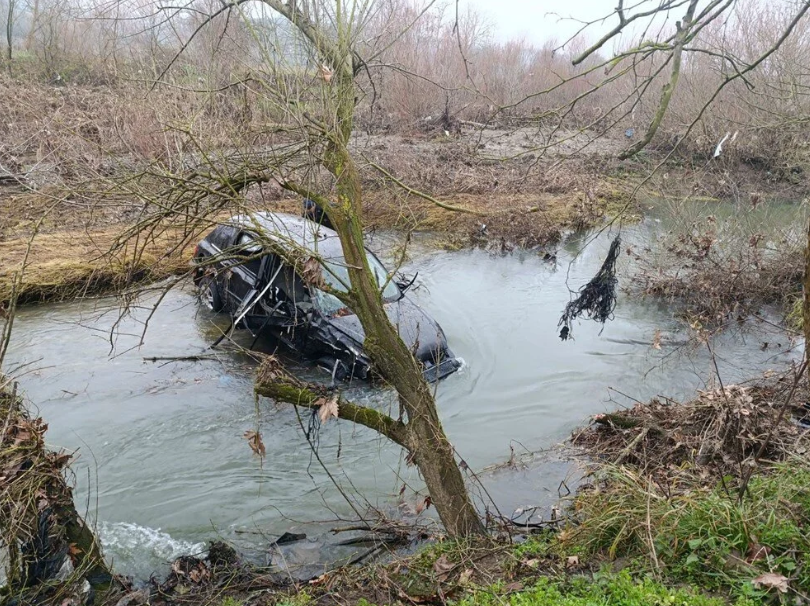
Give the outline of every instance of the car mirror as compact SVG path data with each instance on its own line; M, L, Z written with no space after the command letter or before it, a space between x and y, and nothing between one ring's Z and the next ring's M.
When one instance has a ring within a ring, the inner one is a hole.
M402 294L403 294L412 287L418 275L417 271L410 280L403 274L399 274L394 281L399 288Z

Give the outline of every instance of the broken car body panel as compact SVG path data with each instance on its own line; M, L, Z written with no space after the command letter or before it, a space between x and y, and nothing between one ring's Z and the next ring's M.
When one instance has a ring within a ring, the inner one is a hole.
M309 252L323 260L320 278L334 290L345 290L349 280L340 242L336 232L304 218L278 213L256 213L236 217L214 229L198 246L194 256L196 283L201 286L204 300L213 311L228 311L233 316L235 326L248 328L254 335L268 334L330 372L338 379L370 378L373 373L370 360L363 350L364 332L359 320L337 297L305 282L300 274L313 268L295 268L267 248ZM458 369L461 365L449 349L441 327L400 289L374 254L367 250L369 265L381 286L386 313L402 339L423 366L426 378L431 381L439 380ZM272 246L263 246L258 242L269 240Z

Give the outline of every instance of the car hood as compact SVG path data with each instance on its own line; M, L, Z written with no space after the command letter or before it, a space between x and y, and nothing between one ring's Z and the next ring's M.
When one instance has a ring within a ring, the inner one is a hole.
M416 358L423 362L435 362L437 358L444 358L452 355L448 350L445 336L439 325L417 305L405 295L398 300L384 304L384 308L391 322L399 334L404 343L413 351ZM365 337L364 331L358 317L354 314L346 316L326 318L329 324L350 338L362 347Z

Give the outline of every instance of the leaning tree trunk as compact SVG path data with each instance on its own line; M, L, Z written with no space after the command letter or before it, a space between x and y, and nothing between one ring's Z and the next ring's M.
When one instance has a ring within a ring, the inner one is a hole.
M423 376L421 368L390 322L379 300L380 294L378 286L370 281L366 272L358 272L350 277L358 299L354 309L364 328L366 336L364 348L381 373L397 391L401 408L407 412L407 437L409 450L424 479L433 503L448 533L453 536L467 536L485 532L482 523L470 499L461 473L455 459L454 451L445 434L438 416L435 400ZM356 242L350 242L344 249L350 267L362 263L365 258L364 248L358 247Z
M362 193L360 177L348 148L355 101L353 74L347 69L339 79L337 122L335 130L339 134L331 140L324 158L325 165L336 178L337 202L324 208L339 235L351 283L352 308L362 325L366 336L364 348L380 373L397 391L401 407L407 414L407 437L409 450L424 479L433 503L448 533L458 537L484 533L485 529L469 496L452 447L445 434L439 419L434 397L422 373L422 369L391 323L385 311L379 285L369 267L362 233Z

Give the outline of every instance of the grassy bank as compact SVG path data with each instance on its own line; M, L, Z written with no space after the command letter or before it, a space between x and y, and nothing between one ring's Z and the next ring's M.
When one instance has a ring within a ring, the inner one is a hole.
M7 303L16 287L20 303L68 300L106 293L121 292L135 285L161 280L171 275L181 274L188 270L192 247L185 243L181 234L167 235L152 241L137 250L120 251L113 255L107 253L119 232L114 229L105 229L91 232L69 230L37 235L30 243L31 247L28 254L29 237L0 242L0 304ZM27 256L27 261L21 279L17 276Z
M142 243L110 254L119 235L132 224L126 215L107 213L102 221L81 209L73 213L66 209L53 212L44 227L31 242L31 249L19 289L20 303L65 300L119 291L140 283L151 282L186 272L194 246L201 236L199 232L188 234L178 229L164 231L157 237L144 236ZM386 229L432 231L448 249L475 245L489 245L504 251L517 247L543 246L555 243L566 230L591 226L600 221L608 208L624 202L624 191L606 182L590 199L581 192L568 195L457 195L449 201L468 212L448 211L418 197L388 190L373 190L368 193L365 209L366 227L371 230ZM24 261L31 238L32 210L25 205L12 207L7 201L3 215L8 238L0 243L0 302L9 301L16 274ZM244 204L251 209L300 213L300 200L288 198L265 199L259 192L250 192Z

